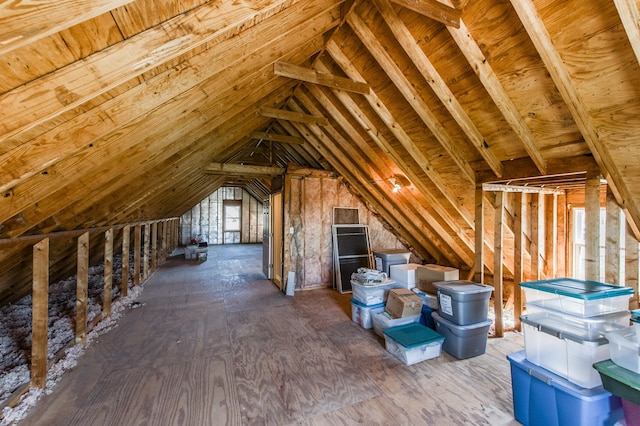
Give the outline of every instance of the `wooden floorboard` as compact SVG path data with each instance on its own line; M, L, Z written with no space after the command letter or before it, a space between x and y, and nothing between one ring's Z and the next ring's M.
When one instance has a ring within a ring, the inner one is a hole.
M118 320L118 325L91 345L75 367L66 373L50 394L44 396L21 423L27 425L336 425L441 424L514 425L509 364L505 356L523 348L522 335L510 333L504 338L489 339L485 355L459 361L444 352L438 358L407 366L384 350L384 339L350 321L350 296L330 289L309 290L288 298L261 274L261 246L210 246L207 262L201 263L172 257L151 276L138 300L142 306L131 310Z

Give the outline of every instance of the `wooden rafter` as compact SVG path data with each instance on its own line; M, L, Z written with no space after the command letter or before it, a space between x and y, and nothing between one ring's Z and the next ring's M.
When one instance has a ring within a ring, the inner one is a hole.
M24 46L95 17L116 8L132 2L134 0L63 0L65 1L13 2L0 2L0 55Z
M474 71L477 75L493 101L513 130L519 137L525 149L542 174L546 173L546 161L543 157L537 145L535 138L503 86L495 72L470 33L462 20L458 28L448 27L449 32L455 41ZM449 0L443 0L446 2L452 2Z
M277 75L316 84L327 86L336 89L344 90L366 95L370 89L367 83L355 81L342 77L326 73L321 73L315 70L281 62L274 63L274 73Z
M637 238L640 239L640 213L613 159L601 140L595 125L572 79L569 71L556 48L540 16L531 0L511 0L512 5L519 17L542 59L569 109L589 148L599 166L614 194L618 203L623 210Z
M254 139L271 141L284 143L291 144L304 144L304 139L298 137L282 134L255 131L251 133L250 137Z
M185 53L205 43L220 42L252 27L290 6L290 0L278 0L262 8L258 14L252 6L236 2L206 3L188 14L180 15L139 34L53 72L37 80L19 87L0 96L0 143L23 130L29 129L74 108L143 73Z
M262 107L259 111L260 114L264 116L281 120L286 120L299 122L307 124L316 124L325 126L329 124L328 119L324 117L307 114L269 107Z
M456 28L460 25L460 11L436 0L389 0L394 3L442 23L448 26Z
M637 60L640 65L640 14L636 0L613 0L624 27L628 38Z
M400 26L406 30L400 19L392 19L385 8L383 16L403 45L409 52L418 68L441 101L467 136L473 145L498 177L502 176L502 164L488 146L484 138L435 68L423 52L419 53L416 49L410 46L417 47L413 38L409 39L405 31L399 30ZM384 70L390 75L402 74L393 60L389 55L387 51L367 25L356 14L352 14L348 17L347 22Z

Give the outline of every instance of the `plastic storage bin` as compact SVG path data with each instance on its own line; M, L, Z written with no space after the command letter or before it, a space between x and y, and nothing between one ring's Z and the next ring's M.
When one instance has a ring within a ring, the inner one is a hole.
M476 323L486 321L488 312L489 300L493 287L487 285L474 283L470 281L459 280L455 281L436 282L432 284L437 289L438 303L439 307L438 312L441 317L450 321L458 325L467 325Z
M367 306L356 300L352 298L351 301L352 317L352 321L358 324L362 327L366 329L371 329L373 325L372 324L372 315L375 313L379 313L385 311L385 304L381 303L376 305L371 305Z
M640 327L636 326L630 326L623 329L606 333L606 337L609 342L610 357L613 362L635 373L640 374Z
M435 310L430 307L423 304L422 307L419 323L424 325L431 329L435 330L436 328L435 322L431 314Z
M422 299L423 305L427 306L434 310L438 310L438 300L437 295L428 293L426 293L416 288L415 288L411 290L415 293Z
M636 426L640 425L640 374L635 373L624 368L616 364L611 360L606 360L594 364L594 368L600 373L604 388L622 399L622 405L627 426Z
M488 336L488 331L492 323L490 319L481 322L463 326L454 323L443 318L436 312L432 312L432 317L435 323L436 331L444 336L443 350L448 353L459 359L464 359L480 355L485 353Z
M459 279L459 270L455 268L443 266L435 264L428 264L426 265L420 265L416 272L416 285L419 289L428 293L436 293L436 289L433 285L434 282L445 281L453 281Z
M523 326L526 358L532 363L542 367L558 375L579 386L586 388L593 388L602 385L601 379L597 371L592 367L593 363L609 358L609 348L607 340L603 338L589 340L582 336L570 334L557 330L563 325L548 321L537 322L529 319L528 315L522 315L521 319Z
M412 263L407 264L399 264L391 265L390 268L389 278L395 282L395 288L403 288L412 289L416 287L416 270L420 265Z
M438 333L422 325L415 323L390 328L384 331L385 345L386 350L402 361L407 365L411 365L422 361L440 356L444 337Z
M372 319L372 323L374 332L379 336L383 337L384 331L390 328L413 323L418 323L420 319L421 314L416 315L402 318L392 318L388 312L384 311L382 312L373 314Z
M394 282L390 281L385 283L365 285L352 280L351 279L352 291L352 298L365 305L374 305L386 302L389 290L393 288Z
M510 363L514 412L515 419L525 425L558 426L572 425L591 426L613 425L624 416L619 397L613 395L602 387L587 389L582 388L526 360L524 350L506 356Z
M605 333L610 331L623 329L629 326L629 315L628 311L624 311L591 317L581 317L547 309L538 308L530 309L527 306L527 318L530 321L548 328L552 328L559 332L577 336L584 340L595 340L605 337Z
M524 292L528 307L542 307L574 315L586 317L601 315L628 310L629 299L633 294L633 288L590 281L579 280L570 278L559 278L557 279L519 283Z
M390 276L390 266L400 264L408 264L410 257L410 252L404 249L389 249L385 250L379 250L373 252L376 268L381 271L387 273L387 276Z

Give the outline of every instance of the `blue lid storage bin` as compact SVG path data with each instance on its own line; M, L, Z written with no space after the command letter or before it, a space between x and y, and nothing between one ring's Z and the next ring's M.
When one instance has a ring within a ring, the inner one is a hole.
M569 314L586 317L601 315L628 310L629 299L633 294L633 288L591 281L580 280L569 278L556 278L556 279L527 282L521 282L520 286L524 290L527 308L545 308Z
M546 370L527 361L523 350L507 356L511 370L514 413L515 419L526 426L562 426L567 425L598 426L613 425L625 416L621 404L620 398L607 391L602 386L591 389L584 389Z
M365 329L370 329L373 327L372 322L372 317L374 313L383 312L386 304L382 303L374 305L365 305L353 298L351 298L352 321L358 324Z
M413 323L390 328L384 331L385 344L386 350L401 360L407 365L411 365L425 360L437 357L441 354L442 344L445 338L437 332L417 323Z

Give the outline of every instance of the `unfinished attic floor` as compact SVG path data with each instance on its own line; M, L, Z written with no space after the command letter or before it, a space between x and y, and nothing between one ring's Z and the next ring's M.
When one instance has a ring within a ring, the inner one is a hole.
M43 396L20 424L29 425L272 425L295 424L309 425L364 424L430 425L459 424L516 425L513 415L509 364L505 355L524 348L521 334L510 333L504 338L489 338L486 354L465 360L457 360L444 352L440 357L407 366L384 350L384 340L351 321L349 295L326 289L298 292L292 297L285 296L261 272L262 249L260 245L210 246L208 261L200 263L175 256L159 267L146 283L139 301L143 306L131 310L118 320L118 326L97 339L78 361L78 365L66 373L50 395Z

